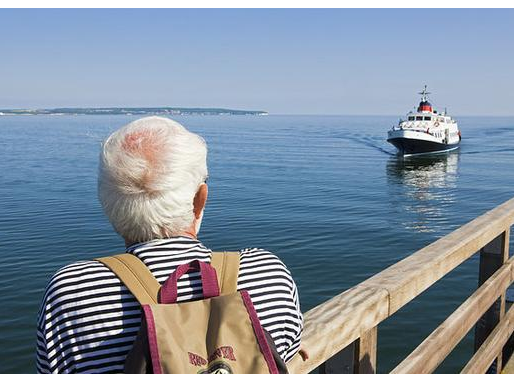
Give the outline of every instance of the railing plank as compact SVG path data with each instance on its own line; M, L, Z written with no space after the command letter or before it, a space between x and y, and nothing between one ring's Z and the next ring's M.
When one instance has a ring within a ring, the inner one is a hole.
M413 299L511 226L514 221L514 198L513 198L426 247L354 287L318 306L305 314L305 325L302 341L302 347L309 355L309 359L304 362L299 355L287 364L291 373L305 373L311 371L337 353Z
M482 374L486 372L505 345L514 331L514 307L511 307L509 311L496 327L493 330L460 373L464 374Z
M391 372L394 373L432 373L473 326L484 312L506 289L510 285L514 279L514 256L497 271L472 295L436 329L408 356Z
M288 364L289 373L307 373L313 370L328 359L356 340L387 317L389 307L388 300L388 295L386 291L360 287L356 286L307 312L304 317L305 325L302 337L302 346L308 354L308 359L304 362L298 354Z
M512 199L470 222L458 229L372 277L358 285L384 289L390 293L390 315L391 315L459 265L511 226L514 221L514 199Z

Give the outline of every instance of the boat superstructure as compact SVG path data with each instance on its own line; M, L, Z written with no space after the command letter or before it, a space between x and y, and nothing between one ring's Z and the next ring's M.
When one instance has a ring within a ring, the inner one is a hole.
M427 97L429 93L426 85L421 93L421 100L416 111L407 113L406 119L401 119L398 124L389 131L387 141L394 145L398 150L400 155L407 156L420 154L444 152L453 150L458 148L461 140L461 134L458 128L457 122L450 116L446 112L440 113L433 108Z

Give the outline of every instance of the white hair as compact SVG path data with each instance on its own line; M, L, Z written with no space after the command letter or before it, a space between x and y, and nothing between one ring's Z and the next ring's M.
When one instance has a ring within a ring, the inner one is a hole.
M131 242L140 242L177 234L189 228L194 221L193 201L199 187L207 179L207 147L202 137L190 132L178 123L170 119L159 117L148 117L134 121L111 134L103 144L100 158L98 184L98 193L101 204L114 229L123 237Z

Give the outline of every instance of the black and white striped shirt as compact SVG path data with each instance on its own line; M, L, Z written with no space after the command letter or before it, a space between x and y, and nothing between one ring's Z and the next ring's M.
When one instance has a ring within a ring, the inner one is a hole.
M38 318L37 341L37 371L41 373L98 373L121 372L126 356L133 344L140 326L140 305L130 292L110 270L98 261L82 261L64 267L55 274L48 284ZM297 289L289 271L279 258L267 251L253 248L241 250L238 290L247 290L253 302L262 326L270 333L282 358L287 361L298 351L303 324ZM210 263L211 250L198 241L187 237L177 237L133 245L126 250L141 259L161 284L178 266L195 259ZM178 302L202 298L201 284L198 272L182 276L178 284Z

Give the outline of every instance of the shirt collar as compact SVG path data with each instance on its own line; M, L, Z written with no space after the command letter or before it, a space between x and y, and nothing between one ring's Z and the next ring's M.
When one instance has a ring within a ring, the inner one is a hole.
M189 241L192 245L196 244L201 246L206 249L208 249L198 240L190 237L184 236L176 236L172 237L159 239L155 239L143 242L139 242L131 244L130 246L126 247L126 253L134 253L137 249L149 247L156 247L162 245L167 247L172 245L175 243L179 243L185 241Z

